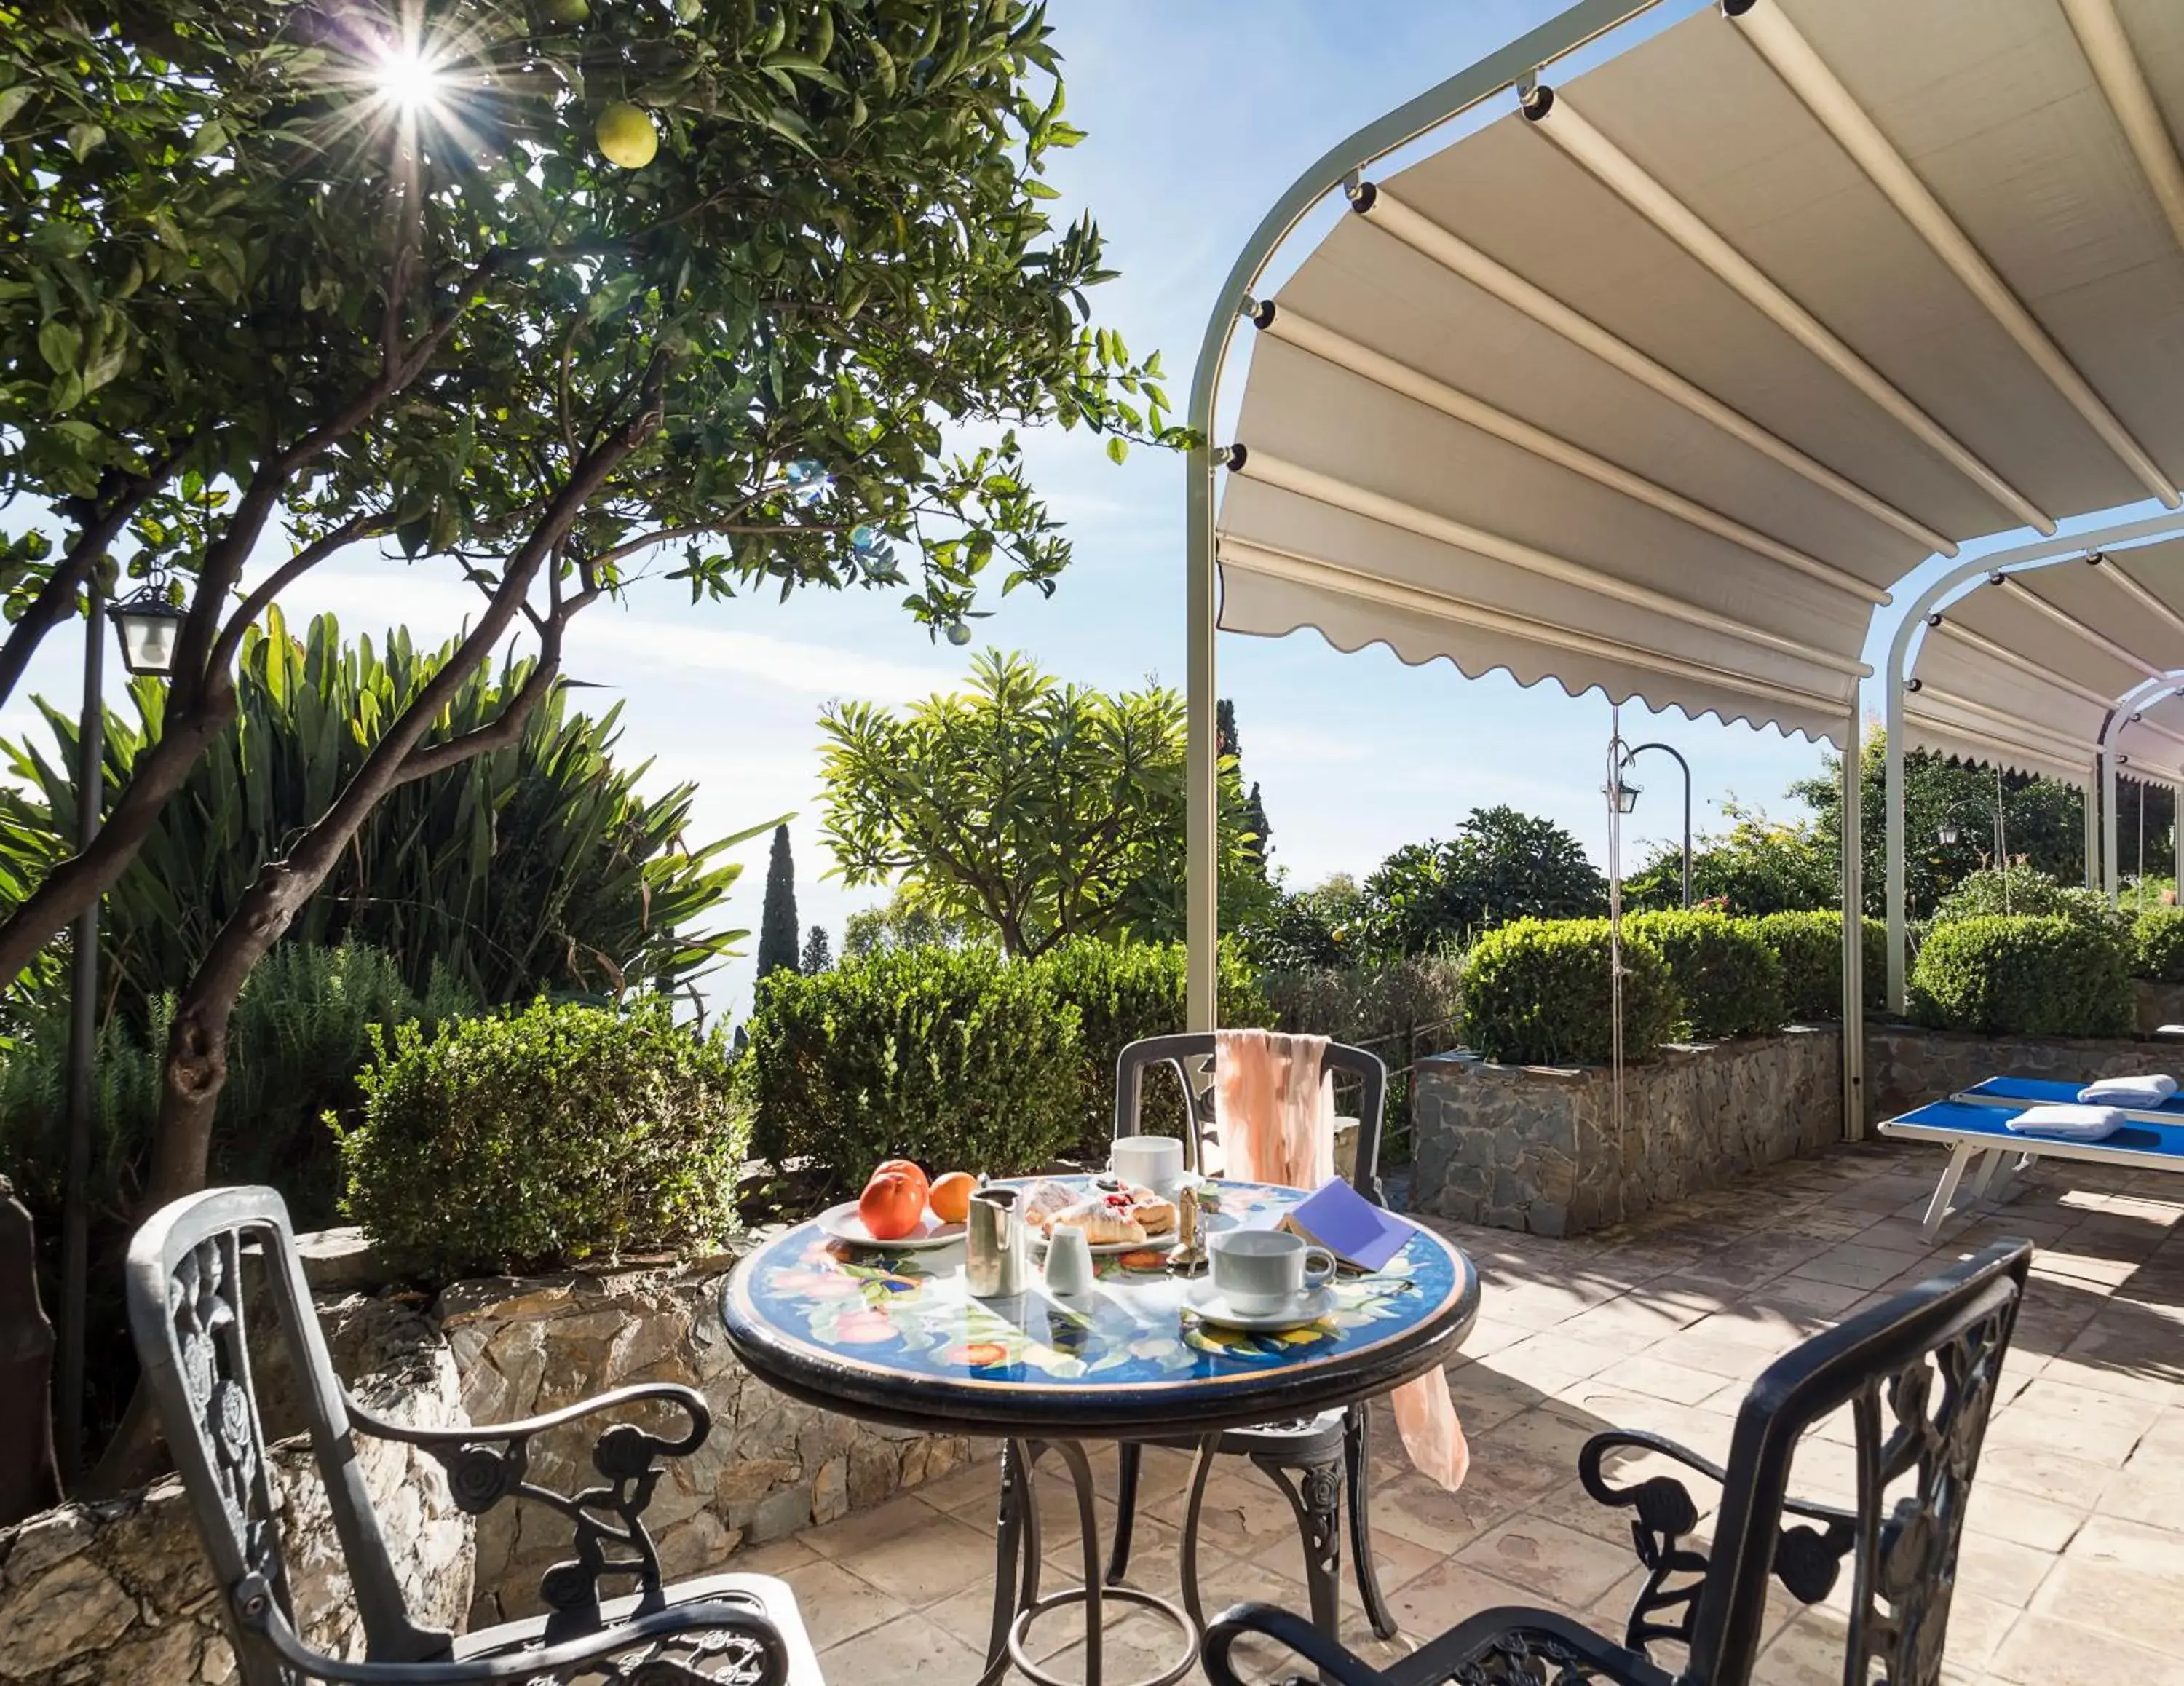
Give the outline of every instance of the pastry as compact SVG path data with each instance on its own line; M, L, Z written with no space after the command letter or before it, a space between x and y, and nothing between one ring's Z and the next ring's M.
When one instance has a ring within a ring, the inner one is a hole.
M1177 1209L1173 1203L1149 1190L1135 1189L1131 1191L1134 1199L1130 1210L1131 1215L1150 1237L1166 1236L1175 1231L1178 1220Z
M1069 1227L1083 1230L1090 1245L1142 1244L1147 1238L1145 1227L1134 1218L1123 1196L1095 1196L1066 1210L1052 1219L1050 1229Z
M1050 1180L1042 1180L1033 1187L1021 1206L1027 1229L1037 1233L1046 1234L1056 1216L1084 1201L1081 1191Z

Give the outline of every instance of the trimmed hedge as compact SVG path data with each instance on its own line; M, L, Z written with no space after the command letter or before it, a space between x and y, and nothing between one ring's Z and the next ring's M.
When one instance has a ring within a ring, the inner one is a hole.
M1778 1030L1784 1021L1782 967L1771 947L1749 925L1713 911L1641 913L1624 920L1624 935L1651 940L1659 950L1685 1009L1680 1033L1687 1038L1706 1041Z
M1059 948L1030 965L1045 973L1057 997L1078 1010L1081 1051L1075 1106L1079 1131L1068 1152L1090 1164L1105 1165L1112 1134L1117 1060L1123 1048L1140 1038L1178 1032L1186 1028L1187 954L1184 944L1116 943L1088 939ZM1228 944L1222 945L1217 990L1223 1024L1246 1027L1268 1022L1268 1006L1256 976ZM1141 1086L1140 1128L1145 1132L1182 1137L1186 1125L1183 1098L1174 1080L1156 1077Z
M374 1029L378 1058L357 1077L366 1100L361 1121L339 1132L348 1213L393 1256L443 1281L465 1274L547 1268L590 1257L708 1247L734 1227L734 1184L748 1135L747 1118L735 1101L733 1063L722 1037L701 1038L673 1021L669 1004L655 996L626 1011L542 1000L521 1012L454 1020L429 1041L414 1021L398 1026L390 1043Z
M1842 921L1840 913L1830 911L1792 911L1766 915L1748 921L1757 936L1771 949L1783 970L1783 1008L1786 1022L1808 1023L1841 1019ZM1865 1002L1869 1011L1879 1010L1885 1003L1887 980L1886 926L1883 921L1869 917L1864 921L1863 966Z
M1935 924L1921 947L1908 982L1911 1016L1922 1024L1981 1033L2112 1037L2130 1034L2136 1016L2124 946L2099 927L2061 915L1995 915L1960 918Z
M854 1193L875 1163L906 1156L933 1171L959 1169L1000 1176L1029 1172L1076 1149L1083 1132L1084 1045L1078 1009L1059 994L1048 966L1011 961L987 947L930 947L873 954L810 977L779 971L760 982L757 1009L749 1024L749 1073L758 1114L757 1151L777 1162L807 1159L829 1189Z
M1462 981L1464 1032L1468 1047L1485 1059L1506 1064L1607 1064L1613 1056L1611 934L1606 920L1546 921L1526 918L1480 936L1466 957ZM1626 923L1623 943L1625 1060L1641 1061L1671 1036L1684 1011L1666 960L1654 943Z
M2164 906L2149 909L2138 918L2133 929L2131 972L2134 977L2168 983L2184 982L2184 907Z

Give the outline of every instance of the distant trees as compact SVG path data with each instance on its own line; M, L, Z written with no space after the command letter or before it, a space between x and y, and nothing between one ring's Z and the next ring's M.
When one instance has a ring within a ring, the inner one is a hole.
M824 926L815 925L810 929L804 943L800 962L800 970L804 974L809 976L828 971L833 963L828 932Z
M1839 849L1813 821L1780 821L1731 802L1724 810L1733 823L1726 833L1696 838L1692 860L1692 893L1695 902L1720 901L1730 914L1753 915L1830 908L1836 904L1840 895ZM1663 843L1624 885L1624 905L1641 909L1674 909L1682 905L1681 845Z
M1364 884L1375 945L1386 954L1411 955L1462 943L1478 932L1523 917L1578 917L1600 913L1606 906L1607 884L1574 834L1555 822L1503 806L1474 810L1450 839L1405 846L1390 856Z
M794 868L788 831L785 823L775 826L764 893L755 973L761 979L777 971L799 969L799 943Z
M898 883L907 902L942 919L993 933L1011 956L1034 957L1078 935L1167 940L1181 935L1184 914L1185 740L1183 698L1162 686L1109 693L1059 682L1024 656L989 650L975 659L969 688L894 709L860 702L830 705L822 714L827 842L846 884ZM1222 769L1223 917L1239 916L1268 894L1244 848L1243 802L1232 761Z

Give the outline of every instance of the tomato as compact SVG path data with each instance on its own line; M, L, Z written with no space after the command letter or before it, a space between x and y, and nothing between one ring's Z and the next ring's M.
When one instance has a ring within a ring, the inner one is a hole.
M872 1175L876 1177L883 1174L891 1173L905 1176L915 1183L921 1203L928 1197L929 1184L925 1172L913 1162L904 1159L893 1159L878 1164Z

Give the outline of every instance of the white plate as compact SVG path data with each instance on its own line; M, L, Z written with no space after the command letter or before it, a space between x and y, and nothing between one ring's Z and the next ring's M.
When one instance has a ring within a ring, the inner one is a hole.
M829 1238L862 1248L907 1251L938 1248L961 1239L967 1228L963 1222L941 1223L928 1211L922 1216L920 1228L906 1236L889 1240L878 1239L870 1233L860 1215L858 1202L850 1200L829 1209L817 1217L819 1227Z
M1251 1333L1273 1333L1301 1327L1317 1322L1334 1309L1334 1295L1326 1286L1305 1291L1286 1306L1272 1311L1246 1312L1230 1308L1207 1277L1190 1283L1186 1294L1190 1306L1202 1322L1214 1326Z

